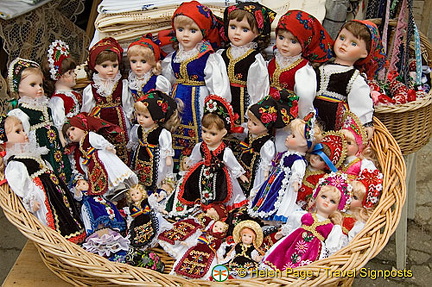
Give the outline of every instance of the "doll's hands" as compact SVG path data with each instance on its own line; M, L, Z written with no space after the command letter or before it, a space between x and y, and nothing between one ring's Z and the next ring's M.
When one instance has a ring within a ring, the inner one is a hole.
M293 187L295 192L298 192L299 188L300 190L301 184L302 183L295 181L297 182L293 182Z
M171 156L167 156L169 157L166 157L166 166L172 166L173 164L173 160Z
M36 201L32 201L32 205L31 203L32 208L32 212L34 212L38 211L41 207L41 206L40 202Z
M239 178L244 184L245 182L249 183L249 181L247 177L243 174L243 176L242 174Z
M367 140L370 141L372 139L375 128L372 126L368 127L365 127L365 128L367 135Z
M264 256L260 255L258 255L254 257L253 260L257 262L261 262Z
M116 150L115 147L112 146L108 146L107 148L106 146L106 150L114 154L116 154Z
M275 239L278 240L282 238L283 236L283 235L282 231L278 231L275 235Z

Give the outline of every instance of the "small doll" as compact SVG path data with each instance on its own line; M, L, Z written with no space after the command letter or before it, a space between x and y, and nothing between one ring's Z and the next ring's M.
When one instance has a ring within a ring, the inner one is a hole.
M229 103L222 98L215 95L211 95L206 98L204 109L204 115L202 119L203 137L203 141L195 145L188 162L190 168L188 172L181 180L179 187L178 198L181 203L188 205L194 205L198 199L202 204L207 205L211 203L221 203L226 205L228 209L239 207L247 202L237 178L244 182L248 180L244 174L245 171L234 156L233 152L223 141L224 136L234 128L234 119L232 108Z
M224 12L224 22L225 36L230 40L230 46L226 49L220 49L216 52L221 55L227 68L231 91L231 103L233 107L234 113L240 115L235 124L242 124L247 122L247 110L249 106L256 103L269 93L269 80L265 60L260 52L269 46L271 25L275 17L276 13L270 9L256 2L241 2L226 8Z
M307 166L297 198L297 204L304 209L307 210L308 202L312 195L313 191L318 183L319 179L329 172L337 172L345 160L347 153L347 143L343 134L338 131L331 131L323 133L321 143L316 144L309 156L309 165Z
M276 28L276 43L274 52L275 56L268 64L268 71L270 78L270 94L273 95L277 90L286 89L293 91L299 97L298 104L298 111L299 117L303 118L310 112L314 110L313 102L316 92L316 74L311 63L321 63L329 60L332 56L332 51L333 41L325 29L315 17L301 10L290 10L280 18Z
M233 234L235 244L232 248L226 255L226 256L219 259L219 263L222 263L228 267L232 271L236 272L239 268L248 270L251 269L257 269L262 258L263 252L259 249L263 241L263 232L260 225L256 221L250 220L245 220L236 225L234 229Z
M178 43L178 50L168 55L162 62L162 73L173 85L172 97L181 100L184 104L181 123L179 127L173 135L173 146L176 153L174 158L177 166L182 149L192 147L201 140L202 132L200 120L203 115L205 98L210 94L217 94L229 102L231 101L230 87L225 65L221 56L213 51L211 43L220 43L220 39L218 27L218 21L209 8L196 1L182 3L175 11L172 18L172 27L175 32L176 44Z
M361 124L367 128L368 139L372 139L373 129L372 125L373 109L373 103L370 93L370 88L361 73L366 73L368 79L371 79L385 63L385 55L379 34L377 26L371 22L366 20L353 20L345 23L340 31L334 44L334 52L336 56L335 60L320 66L317 72L317 82L318 84L316 97L314 101L314 105L318 110L318 115L325 124L325 130L334 130L338 126L345 110L349 108L360 120Z
M81 177L77 177L75 181L75 195L78 196L77 192L81 197L81 214L86 231L89 235L102 228L110 228L122 232L126 230L126 222L115 205L111 202L100 195L88 195L89 185L88 181Z
M315 261L329 256L347 244L347 237L343 235L341 226L339 221L341 217L340 211L345 211L349 203L352 188L345 174L339 172L337 173L332 173L322 178L314 193L316 200L316 213L307 213L301 212L293 214L287 223L282 228L277 237L285 236L274 245L270 249L263 258L263 262L266 266L276 270L283 270L309 264Z
M143 186L139 184L130 187L126 195L129 206L129 210L132 220L128 229L128 236L130 240L131 249L139 249L143 250L156 245L158 240L158 235L164 231L172 228L172 224L167 221L158 213L154 212L148 201L147 193Z
M38 63L29 60L17 58L9 65L8 77L11 94L19 94L18 108L11 110L8 114L18 117L21 121L25 131L28 135L31 142L36 142L42 147L47 147L49 151L48 153L41 155L43 159L48 161L51 165L55 174L61 178L64 182L69 182L71 174L71 168L69 160L63 150L63 146L61 142L59 132L53 122L51 111L48 105L49 99L44 95L43 84L43 73Z
M132 150L131 169L137 173L139 181L149 190L155 190L166 177L173 178L173 161L174 151L172 147L172 139L170 131L174 129L178 124L180 120L178 114L176 101L165 93L157 90L153 90L140 97L134 105L137 124L131 129L129 146Z
M246 171L246 176L249 180L241 183L242 190L249 199L251 189L256 191L268 176L272 165L272 161L276 152L274 143L272 139L273 128L277 118L277 105L274 99L270 97L267 97L255 104L251 105L247 113L248 117L247 124L248 132L248 136L245 141L240 143L241 152L238 158L239 162Z
M75 243L80 243L84 241L86 234L80 216L78 208L75 205L72 194L63 180L54 173L49 163L40 156L48 151L46 147L40 147L34 142L30 141L25 132L22 123L19 118L13 116L1 117L0 124L0 143L6 147L6 155L7 165L4 171L5 177L14 193L22 199L23 206L31 213L37 217L42 223L58 232L68 240Z
M364 226L377 205L382 191L383 175L378 169L372 170L368 169L364 169L356 180L352 181L352 187L353 187L350 206L346 213L343 214L343 230L344 234L348 235L348 240L351 241L361 230Z
M289 216L296 210L300 208L296 203L298 190L299 190L306 168L306 162L305 153L319 140L320 132L319 127L314 124L314 118L310 117L307 121L300 119L291 120L290 127L291 133L286 139L285 143L288 150L282 155L278 165L272 172L259 188L249 207L249 215L273 222L281 221L286 222Z
M159 90L167 94L171 94L171 83L165 77L161 75L162 67L160 62L161 56L161 50L158 44L152 40L152 35L149 34L136 40L130 44L127 50L127 55L131 69L128 77L129 89L132 94L134 101L136 101L143 95L154 89Z
M345 111L342 121L341 131L344 135L346 139L347 143L347 156L342 166L341 165L341 170L348 174L352 178L350 179L355 179L359 175L363 169L368 168L374 170L376 168L373 162L364 156L364 154L367 154L367 150L370 149L367 145L367 136L366 131L362 125L360 121L355 114L349 111Z
M187 278L198 279L209 279L213 268L217 263L217 259L218 255L221 256L222 248L220 248L221 245L225 236L228 225L222 221L217 221L212 224L209 230L205 231L198 238L195 244L191 247L180 257L176 261L170 274L183 276Z
M61 131L63 125L68 118L76 115L80 112L81 104L81 94L73 90L73 88L76 84L76 78L75 69L77 65L74 59L71 57L69 47L66 43L60 40L55 40L49 47L47 54L47 60L44 71L45 75L47 89L46 90L50 97L49 106L52 112L53 121L56 127Z
M115 125L119 126L122 132L116 134L112 134L106 139L116 146L117 154L126 164L129 156L125 145L128 141L128 134L133 111L133 96L129 93L127 80L121 80L122 76L118 68L122 63L122 56L123 50L117 41L112 37L102 39L89 49L88 67L93 74L92 81L83 91L83 100L81 112L86 112L90 115L98 117Z
M165 209L168 199L168 197L171 195L175 188L175 183L173 179L167 178L161 182L161 187L156 190L156 191L149 195L149 203L155 211L160 213L164 215L168 215L168 211Z
M63 126L63 133L71 142L68 151L70 155L76 171L88 178L89 188L86 194L91 195L103 195L108 198L113 197L117 194L116 190L123 183L127 186L131 186L137 184L137 177L129 167L124 164L116 154L116 150L113 145L106 140L100 133L110 134L109 133L121 132L118 126L114 125L99 118L89 116L85 113L81 113L69 119Z

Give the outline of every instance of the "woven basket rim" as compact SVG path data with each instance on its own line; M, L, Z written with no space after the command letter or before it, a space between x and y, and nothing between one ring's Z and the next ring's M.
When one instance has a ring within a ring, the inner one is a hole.
M406 168L400 149L395 140L384 126L378 119L374 118L376 131L370 146L377 151L377 159L384 174L383 193L379 204L372 214L363 230L351 241L349 245L328 258L317 261L306 266L295 268L299 271L310 271L317 276L309 277L305 280L293 275L276 278L260 278L228 280L223 283L230 286L236 285L261 286L270 284L274 286L284 286L291 283L304 286L313 286L336 283L346 280L353 280L353 278L330 277L326 276L325 269L345 271L358 270L382 250L397 227L406 195L406 188L405 184ZM0 205L9 221L19 229L26 237L34 242L46 266L63 280L75 285L115 284L122 285L150 285L154 284L162 286L212 286L215 282L201 280L190 280L171 275L163 274L147 269L109 261L101 256L87 252L80 247L68 241L58 233L44 225L24 209L18 197L10 189L8 184L0 186Z

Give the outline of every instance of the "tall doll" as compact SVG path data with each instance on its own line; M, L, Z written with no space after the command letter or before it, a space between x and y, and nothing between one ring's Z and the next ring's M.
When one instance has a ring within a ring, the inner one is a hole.
M242 190L248 198L251 190L257 190L268 176L272 165L272 161L275 155L275 146L273 140L273 131L274 125L277 119L277 103L270 97L266 97L266 98L250 106L247 113L248 117L247 123L248 135L244 142L240 143L241 152L238 161L246 171L246 176L249 180L241 183Z
M137 174L140 182L149 190L154 191L166 177L173 178L173 161L174 151L172 147L172 142L171 131L175 129L180 120L177 109L177 105L175 100L166 94L158 90L154 90L142 95L134 105L137 123L132 129L130 135L130 141L128 145L133 150L132 154L131 167Z
M231 89L231 102L234 112L240 116L235 124L241 124L247 122L247 110L249 106L256 103L269 93L269 80L264 57L259 53L269 46L271 25L275 17L276 13L270 9L256 2L242 2L228 7L224 10L224 24L225 34L229 40L230 46L226 49L221 49L216 52L222 56L226 65Z
M368 139L372 139L373 128L372 124L373 108L373 103L370 94L370 89L366 81L366 77L370 79L385 64L385 55L378 31L377 26L371 22L366 20L353 20L345 23L338 35L334 45L334 52L336 57L333 61L320 66L317 72L317 82L318 84L316 97L314 101L314 105L318 110L318 115L325 124L325 130L334 130L340 123L344 110L349 109L359 118L361 123L367 129ZM363 71L367 76L362 75Z
M130 65L131 70L130 70L128 78L129 89L135 101L143 95L151 90L156 89L161 91L167 94L171 94L171 84L165 77L161 75L162 69L160 60L161 58L161 50L158 44L153 41L151 33L136 40L130 44L127 51L127 55Z
M182 3L175 11L172 18L172 25L178 45L178 49L166 57L162 62L163 74L173 85L172 97L182 100L185 107L182 113L182 120L180 126L173 135L173 143L176 154L175 159L177 165L180 157L180 152L185 148L191 148L201 140L202 132L200 120L203 116L204 106L204 99L210 94L215 94L230 102L231 98L227 73L222 57L215 53L211 45L212 42L220 42L219 32L217 27L218 21L209 8L196 1Z
M288 218L293 212L299 208L296 204L297 194L301 184L306 168L306 161L305 154L319 139L320 130L314 123L314 118L310 118L306 121L299 119L293 120L290 124L291 134L287 137L285 143L288 150L283 154L277 167L272 172L259 188L251 202L248 213L252 216L275 222L286 222Z
M106 139L116 146L118 156L126 163L128 162L128 155L125 144L128 142L128 134L130 127L130 121L133 111L133 96L129 93L127 80L121 80L122 76L118 68L122 63L122 56L123 50L119 44L115 39L110 37L102 39L89 49L88 67L93 74L91 83L83 90L83 102L81 112L86 112L92 115L119 126L122 132L110 136Z
M56 127L61 131L63 125L68 118L76 115L80 112L81 104L81 94L73 89L76 84L76 76L75 72L76 64L75 60L71 57L68 45L64 42L60 40L56 40L51 43L47 52L47 62L44 68L46 86L48 87L47 92L50 97L49 106L52 112L53 121Z
M280 18L276 28L276 48L274 52L275 56L268 64L268 71L270 78L270 86L271 94L280 89L287 89L293 91L299 97L298 104L298 110L299 117L303 118L314 109L313 104L316 91L316 75L311 63L321 63L329 60L332 56L332 48L333 42L330 36L318 20L313 16L301 10L290 10Z
M44 95L43 84L43 74L38 64L30 60L17 58L11 62L9 67L8 76L10 90L12 94L19 94L18 108L9 112L9 115L17 116L23 124L25 131L28 135L31 141L35 141L42 147L47 147L49 152L42 155L42 158L48 161L51 165L55 174L61 178L64 182L69 182L71 174L71 168L69 160L67 156L63 151L63 147L60 139L59 132L53 122L51 110L48 105L49 99Z
M309 264L319 259L327 257L343 247L347 242L346 236L343 235L340 220L341 216L339 211L345 211L349 202L352 188L348 181L346 174L340 173L332 173L322 178L314 192L314 196L316 200L316 212L312 213L297 213L290 218L288 222L284 225L279 233L278 237L285 236L274 245L269 250L264 257L263 263L273 269L278 270L283 270Z
M246 203L246 199L240 186L238 180L247 181L244 170L235 157L232 151L223 141L224 136L234 127L233 112L231 106L223 98L213 95L206 97L204 115L202 119L203 135L203 141L195 145L189 160L190 169L181 181L179 188L178 198L181 203L191 205L198 201L205 205L212 203L223 203L230 209L238 207Z
M68 151L71 155L74 164L74 168L88 179L89 186L88 195L104 195L112 200L117 194L116 189L123 183L127 186L131 186L138 183L137 177L129 167L124 164L116 154L116 150L113 145L106 140L100 133L106 134L120 132L120 128L99 118L89 116L85 113L81 113L69 119L68 123L64 125L63 130L65 137L72 141Z
M75 243L80 243L84 241L86 234L80 216L79 212L75 204L71 193L62 179L55 175L48 162L43 160L41 156L47 152L46 147L39 147L36 142L30 141L25 132L22 123L19 118L12 116L2 117L0 123L0 142L6 146L6 156L7 164L4 174L12 190L20 197L25 208L39 219L42 223L58 232L68 240Z

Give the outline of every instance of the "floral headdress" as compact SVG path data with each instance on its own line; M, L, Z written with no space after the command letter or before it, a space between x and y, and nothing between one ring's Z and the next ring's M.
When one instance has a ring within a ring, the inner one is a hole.
M383 174L377 169L363 169L356 180L362 182L366 189L366 193L363 200L363 207L370 208L374 206L378 203L383 187Z
M315 112L311 112L307 115L306 115L304 119L305 123L305 128L304 133L308 148L310 148L312 145L315 139L314 129L316 121L316 119Z
M274 126L278 117L277 104L276 102L272 97L268 96L263 99L257 103L252 105L249 107L249 111L270 131Z
M36 68L40 68L39 64L31 60L20 58L16 58L10 63L8 71L8 79L9 85L11 92L19 93L18 92L19 84L21 80L21 76L23 71L27 68L32 67Z
M366 73L368 79L372 79L378 72L380 70L386 65L386 56L379 32L377 26L373 22L366 20L352 20L360 23L366 26L370 32L371 38L371 44L367 58L360 59L356 61L355 66L362 72Z
M338 210L344 212L348 209L351 199L352 186L349 181L347 173L337 172L333 172L322 177L319 181L315 189L313 195L315 199L318 195L318 194L322 187L328 185L336 187L341 193L340 202L339 200Z
M275 123L275 128L282 128L288 125L293 119L297 118L298 114L298 101L299 97L291 90L282 89L275 92L270 95L277 103L278 117Z
M225 9L224 13L225 33L227 38L229 20L227 21L231 12L235 10L242 10L246 11L250 13L254 16L259 34L258 38L265 36L270 34L271 30L271 23L275 20L276 12L256 2L241 2L234 5L230 6Z
M343 134L338 131L329 131L323 134L323 138L320 143L316 144L311 154L315 154L320 156L324 161L329 169L333 172L337 172L338 168L342 165L346 157L347 151L347 143Z
M67 44L61 40L56 40L51 43L47 52L48 62L50 70L50 75L51 79L56 81L57 80L62 76L63 71L61 71L61 65L63 60L70 57L70 53L69 48Z
M315 17L301 10L290 10L280 18L276 28L276 35L279 29L283 29L292 33L298 40L302 48L302 56L312 62L324 62L333 57L333 40L326 30Z
M233 232L233 239L235 243L237 243L241 242L241 232L244 228L248 228L254 231L255 235L256 235L254 243L254 246L259 247L262 245L263 239L263 232L261 227L256 221L252 220L245 220L240 222L234 227Z
M208 7L196 1L189 2L183 2L174 12L172 18L172 27L175 31L174 22L174 17L181 15L186 16L190 18L197 24L200 29L204 39L209 41L214 48L220 47L221 42L220 31L223 25L221 20L216 17Z
M68 122L71 126L79 128L85 131L101 132L101 130L105 130L109 133L121 133L122 129L118 126L96 117L91 116L84 112L82 112L70 118L68 118Z
M133 46L138 45L149 48L151 51L152 49L155 59L156 62L160 60L161 58L161 50L158 43L153 39L152 34L147 34L135 40L129 45L128 49L129 49Z
M367 144L367 136L365 128L362 125L359 119L355 114L348 110L346 110L342 118L342 125L339 129L345 129L351 131L359 148L359 152L362 152L364 148ZM337 130L340 127L336 127Z
M221 97L216 95L210 95L205 98L204 107L204 115L208 113L212 113L218 115L223 121L228 132L233 132L237 133L242 131L236 130L239 128L234 126L235 121L236 117L233 111L231 104Z
M97 56L103 51L111 51L115 53L116 53L119 63L120 63L122 59L123 49L115 39L111 37L107 37L102 39L95 44L95 45L90 48L88 59L88 65L89 69L94 70L96 63Z
M177 108L177 104L175 100L171 97L164 93L158 90L152 90L142 96L137 100L143 103L147 107L150 114L155 122L163 123L167 121L173 114Z

